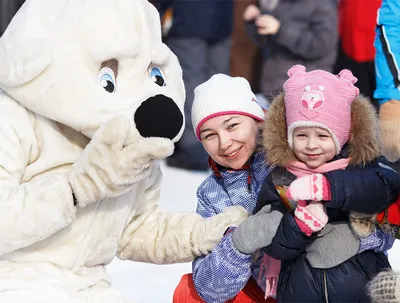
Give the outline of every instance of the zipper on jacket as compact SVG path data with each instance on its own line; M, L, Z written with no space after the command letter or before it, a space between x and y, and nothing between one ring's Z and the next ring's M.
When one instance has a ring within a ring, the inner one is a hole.
M328 292L327 281L327 277L326 270L324 270L323 273L324 286L325 302L328 303L329 303Z

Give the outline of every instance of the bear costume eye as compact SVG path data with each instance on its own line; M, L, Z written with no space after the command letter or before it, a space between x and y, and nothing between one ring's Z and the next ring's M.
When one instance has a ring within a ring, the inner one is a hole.
M166 82L161 70L162 69L160 69L156 67L151 67L153 68L150 68L149 74L154 83L155 83L160 86L166 86Z
M104 67L100 69L99 74L99 80L101 85L107 92L112 93L116 90L115 76L113 71L111 68L107 67Z

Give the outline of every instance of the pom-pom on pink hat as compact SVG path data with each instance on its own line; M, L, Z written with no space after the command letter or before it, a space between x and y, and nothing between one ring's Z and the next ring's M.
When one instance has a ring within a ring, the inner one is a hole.
M306 72L306 68L301 65L296 65L288 70L289 79L283 84L286 113L286 119L288 130L288 142L290 147L293 148L293 133L296 128L301 127L319 127L327 130L331 135L334 141L336 148L336 152L340 153L342 146L349 140L351 124L351 104L359 94L359 89L353 84L358 81L349 70L343 70L337 75L321 70L315 70L310 72Z
M262 108L257 102L256 97L252 91L250 85L246 79L241 77L233 77L223 74L215 74L207 81L196 87L194 91L194 99L192 107L192 122L195 133L198 139L201 141L200 134L200 127L208 120L215 117L225 115L243 115L251 117L259 121L263 121L265 118L265 114Z

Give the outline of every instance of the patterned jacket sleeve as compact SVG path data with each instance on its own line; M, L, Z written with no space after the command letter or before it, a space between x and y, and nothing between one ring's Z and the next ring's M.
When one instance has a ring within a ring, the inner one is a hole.
M383 253L391 249L394 243L395 239L391 234L383 232L379 227L376 227L375 229L368 237L360 239L360 247L358 251L358 254L364 251L369 250L373 250L377 252Z
M210 303L220 303L225 302L237 295L246 284L251 275L251 263L252 259L251 255L242 254L233 247L232 240L232 233L228 232L217 246L213 250L209 255L197 258L192 264L194 285L198 293L203 300ZM199 199L197 211L200 215L207 218L215 214L207 202L206 204L203 200Z

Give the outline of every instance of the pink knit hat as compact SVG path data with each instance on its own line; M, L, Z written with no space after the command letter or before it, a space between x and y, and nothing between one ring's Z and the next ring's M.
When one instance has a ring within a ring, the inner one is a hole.
M296 128L308 126L311 127L320 127L327 130L331 135L334 141L337 153L340 153L342 147L348 140L350 135L351 121L351 104L359 94L359 89L353 85L358 81L349 70L342 70L338 76L322 70L315 70L310 72L306 72L306 68L301 65L296 65L288 70L289 79L283 85L285 97L286 119L288 130L288 142L290 147L293 148L293 133Z

